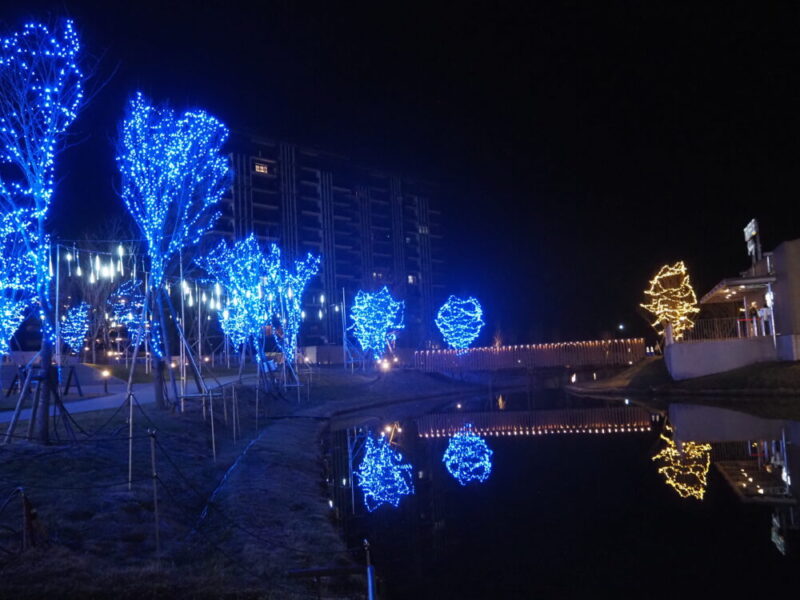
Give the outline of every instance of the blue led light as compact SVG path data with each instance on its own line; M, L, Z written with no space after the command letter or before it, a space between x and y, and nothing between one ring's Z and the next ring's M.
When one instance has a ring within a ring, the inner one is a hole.
M137 337L144 315L145 296L142 287L142 282L137 280L129 280L122 283L113 293L109 295L108 302L113 318L127 329L132 342L138 345Z
M403 328L404 301L395 301L385 286L378 292L373 293L362 291L357 293L351 309L351 318L353 322L351 328L363 351L370 357L376 360L380 359L386 350L388 344L395 340L394 331Z
M370 513L383 504L390 504L396 508L402 496L414 493L412 465L403 462L403 458L401 453L392 449L386 436L375 437L371 435L366 439L365 452L357 473L358 483L364 494L364 503Z
M89 317L90 305L85 302L81 302L80 304L69 309L66 314L62 316L60 330L62 339L73 352L78 353L82 350L89 327Z
M253 234L230 245L223 241L197 262L224 288L227 296L226 303L218 311L221 327L236 348L250 340L257 345L268 325L279 348L290 363L295 362L297 339L302 320L302 296L309 281L319 270L320 258L309 254L303 261L295 261L291 268L283 264L280 248L273 243L266 255L259 246Z
M180 252L197 243L218 218L219 212L213 210L230 184L229 160L222 147L228 136L228 130L220 121L203 111L188 111L179 116L167 107L159 108L150 105L142 94L138 93L131 101L123 124L117 160L122 179L122 199L145 239L150 266L149 285L155 294L161 289L167 269ZM163 350L158 327L151 327L153 352L163 358Z
M33 258L33 270L44 342L51 345L54 341L53 312L50 294L51 272L49 239L44 233L45 224L55 188L55 158L61 148L65 132L75 119L83 100L83 75L78 65L80 43L72 21L68 20L52 29L42 23L28 23L19 31L0 39L0 163L4 164L0 176L0 209L5 214L16 213L20 218L31 219L33 226L18 229ZM14 309L9 309L11 314L20 314Z
M0 216L0 357L10 352L9 341L26 317L30 306L34 304L36 298L35 263L35 253L27 249L24 238L30 236L31 220L22 218L22 214L18 211Z
M450 474L459 481L462 486L472 481L484 482L490 475L492 467L491 457L493 452L488 446L483 438L473 432L471 424L467 424L450 439L442 460Z
M484 325L482 308L478 300L473 297L464 299L451 295L438 312L435 322L445 341L451 347L458 350L466 350L479 335L481 329Z

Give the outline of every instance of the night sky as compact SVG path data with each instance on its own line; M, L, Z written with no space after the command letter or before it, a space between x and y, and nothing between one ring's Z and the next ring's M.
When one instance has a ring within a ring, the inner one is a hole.
M508 342L592 338L624 322L632 335L651 332L636 308L649 278L664 261L687 260L699 296L720 279L748 266L742 229L752 216L760 219L765 250L800 235L800 225L792 215L798 202L798 13L757 3L630 3L610 7L591 2L547 6L452 3L161 2L45 3L30 1L2 8L0 30L15 28L26 19L72 15L96 64L95 96L74 128L74 143L59 165L60 184L54 206L54 228L62 237L74 237L123 211L114 187L113 138L127 98L137 89L181 107L204 107L230 126L346 154L381 169L427 178L442 185L446 232L448 292L476 294L484 302L490 325L485 342L498 327Z

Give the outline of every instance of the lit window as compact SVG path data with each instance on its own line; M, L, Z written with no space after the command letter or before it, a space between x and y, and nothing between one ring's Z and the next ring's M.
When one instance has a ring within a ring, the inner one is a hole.
M427 225L420 225L419 224L418 229L419 234L427 234L429 233L429 229Z
M254 164L254 171L259 174L267 175L272 174L272 170L270 165L268 163L260 161L256 161Z
M412 274L408 274L407 279L408 284L416 284L416 277Z

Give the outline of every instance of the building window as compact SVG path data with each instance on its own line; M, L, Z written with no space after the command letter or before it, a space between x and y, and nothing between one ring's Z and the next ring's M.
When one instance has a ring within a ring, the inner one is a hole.
M420 225L419 224L418 229L419 234L427 234L429 233L429 229L427 225Z
M274 175L274 166L268 162L255 160L254 163L254 173L262 175Z
M415 275L411 274L408 274L407 279L408 284L412 284L413 285L417 283L417 279Z

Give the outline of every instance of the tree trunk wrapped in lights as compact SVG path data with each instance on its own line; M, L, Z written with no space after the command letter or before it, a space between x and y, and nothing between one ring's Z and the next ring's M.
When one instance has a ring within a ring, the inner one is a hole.
M45 443L49 439L48 422L50 396L57 397L57 387L52 361L55 338L54 308L51 293L50 247L46 229L46 223L55 188L55 159L63 145L66 131L75 119L83 102L83 74L78 64L80 43L72 21L67 20L55 27L39 23L28 23L20 30L0 40L0 196L0 209L5 214L24 215L31 219L31 227L26 226L19 229L33 261L42 337L40 359L43 371L43 389L35 418L37 439Z
M150 327L151 347L156 359L156 397L163 408L168 404L163 392L166 361L170 354L163 307L165 279L168 271L186 249L197 244L220 215L214 209L232 180L229 161L221 149L228 136L228 130L220 121L202 110L188 111L181 115L166 107L160 108L150 105L142 94L138 93L131 101L121 128L117 160L122 180L122 199L144 237L150 265L148 288L150 305L156 322Z
M694 323L691 317L699 312L696 295L691 285L688 272L682 260L672 265L664 265L650 282L650 287L644 293L649 301L640 305L657 317L651 324L659 334L664 334L667 324L671 325L674 340L681 340L685 332L694 328Z

